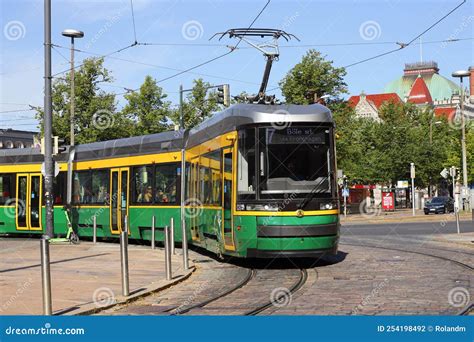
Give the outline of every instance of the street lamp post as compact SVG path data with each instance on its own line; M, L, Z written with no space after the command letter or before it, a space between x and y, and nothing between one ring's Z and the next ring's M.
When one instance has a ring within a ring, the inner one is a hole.
M466 203L465 210L469 210L469 197L465 197L466 195L466 190L468 186L467 181L467 168L466 145L466 132L465 127L464 104L464 100L463 77L469 77L470 72L466 70L460 70L452 73L452 76L460 79L461 97L460 103L461 115L461 125L462 135L461 139L462 157L463 182L463 193L462 197L466 199Z
M70 106L70 145L74 147L74 128L75 106L75 80L74 57L74 38L82 38L85 34L81 31L73 29L67 29L62 32L63 36L71 38L71 47L70 51L71 57L70 64L71 62L70 79L71 83Z

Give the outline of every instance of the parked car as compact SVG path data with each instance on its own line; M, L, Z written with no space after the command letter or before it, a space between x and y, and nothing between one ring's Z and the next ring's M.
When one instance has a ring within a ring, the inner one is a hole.
M427 215L431 213L437 214L442 213L447 213L454 212L454 200L450 197L435 197L430 201L426 202L424 209L424 213Z

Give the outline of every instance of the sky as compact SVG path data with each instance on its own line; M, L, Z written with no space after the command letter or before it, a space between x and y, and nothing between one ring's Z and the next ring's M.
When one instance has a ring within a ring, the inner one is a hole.
M60 34L65 28L84 30L84 38L76 40L76 48L82 51L75 54L76 66L83 59L97 54L104 55L130 45L136 40L140 43L151 43L159 45L135 46L105 58L105 66L113 73L114 83L103 87L104 91L122 94L125 88L136 89L141 85L146 75L161 80L229 51L228 45L235 45L238 41L227 38L209 40L215 33L238 27L248 27L267 0L205 0L189 1L133 0L135 28L133 22L130 0L52 0L52 43L61 46L52 50L53 76L69 69L69 39ZM307 0L287 1L272 0L252 27L279 28L293 34L301 40L280 41L280 58L273 66L268 89L276 88L279 82L310 48L317 49L337 66L346 66L398 47L395 42L407 43L459 4L463 0L435 0L421 1L393 0L311 1ZM43 0L1 0L0 49L0 127L37 131L37 122L29 106L43 106L44 65L43 50ZM404 63L433 60L439 63L440 74L451 79L451 72L474 65L473 50L473 38L474 8L472 0L468 0L461 7L429 31L407 48L377 59L348 67L345 79L350 93L344 96L382 92L386 84L402 75ZM201 77L212 84L229 83L233 96L242 92L257 93L266 61L260 52L241 41L238 49L226 56L192 71L159 83L174 104L178 103L178 91L180 83L186 88L191 87L193 79ZM124 104L123 95L117 95L117 103L119 110ZM447 39L462 39L451 43L438 42ZM278 88L269 92L282 98Z

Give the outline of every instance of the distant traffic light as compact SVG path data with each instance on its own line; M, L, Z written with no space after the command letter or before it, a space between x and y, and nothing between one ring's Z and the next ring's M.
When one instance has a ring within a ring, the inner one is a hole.
M63 146L63 145L65 141L64 139L59 139L59 137L57 136L53 136L53 155L56 155L62 152L66 151L66 146ZM41 154L45 155L45 143L44 138L45 137L41 138Z
M230 105L230 89L229 84L223 84L225 85L218 86L217 90L218 102L219 104L223 104L226 108L227 107Z

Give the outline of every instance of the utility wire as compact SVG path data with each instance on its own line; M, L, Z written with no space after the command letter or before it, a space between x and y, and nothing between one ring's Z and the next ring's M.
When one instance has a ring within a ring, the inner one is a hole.
M425 34L454 12L466 2L466 0L464 0L446 14L431 25L426 29L417 35L407 43L396 43L400 46L398 48L390 50L362 60L357 62L351 63L343 68L347 68L364 63L368 61L376 59L393 53L403 49L411 45L412 43Z
M131 10L133 26L134 38L134 42L137 43L136 27L135 20L133 4L133 0L130 0Z
M233 47L231 46L229 51L225 53L198 64L198 65L193 66L174 74L159 80L157 80L157 83L160 83L176 77L208 64L220 59L234 52L240 43L242 39L240 39L237 44ZM261 15L265 10L271 1L272 0L267 0L267 2L250 24L247 29L247 30L251 28L256 21ZM115 95L118 95L126 94L129 92L124 92L126 93L119 93ZM137 88L132 91L136 91L140 88Z

